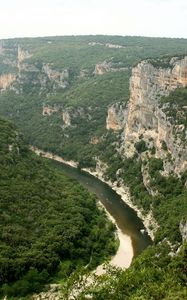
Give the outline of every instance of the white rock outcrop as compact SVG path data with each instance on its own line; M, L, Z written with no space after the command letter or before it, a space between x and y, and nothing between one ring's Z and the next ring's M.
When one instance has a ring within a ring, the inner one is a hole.
M130 81L130 97L128 105L128 112L123 134L124 144L123 143L124 153L127 157L134 155L135 151L134 144L142 137L148 144L150 140L152 140L156 149L156 157L165 158L166 154L162 148L163 141L166 143L168 151L173 159L173 171L178 174L186 169L187 169L187 148L184 143L187 138L187 132L185 132L185 128L181 126L179 128L168 119L162 108L159 108L159 102L162 96L167 96L177 88L183 87L187 87L187 56L180 60L173 59L170 66L167 68L157 68L148 62L144 61L138 64L132 71L132 75ZM180 135L174 135L174 129L179 133L183 132L186 137L184 140L181 140Z

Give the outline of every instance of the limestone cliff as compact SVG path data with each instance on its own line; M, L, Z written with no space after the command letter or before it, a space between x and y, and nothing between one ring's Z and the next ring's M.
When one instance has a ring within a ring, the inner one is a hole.
M133 156L136 151L134 144L142 139L146 142L148 148L155 147L156 152L155 156L163 159L165 171L166 176L169 172L173 171L178 174L187 169L187 149L185 142L187 139L187 132L184 125L179 125L173 120L166 115L167 104L163 105L160 105L160 100L162 96L166 96L170 94L170 92L178 88L187 86L187 56L182 59L172 58L167 68L155 67L148 61L144 61L138 64L132 71L132 75L130 81L130 98L128 104L128 109L122 110L113 105L108 109L108 113L106 125L108 130L110 128L114 130L124 128L122 136L123 141L121 151L127 157ZM163 141L166 145L167 151L163 149ZM167 159L169 153L170 160Z
M112 58L110 60L106 60L102 62L95 65L95 69L93 73L95 75L102 75L109 72L115 72L122 71L120 72L124 71L123 72L128 70L130 68L126 67L121 67L121 63L120 62L116 63L114 62Z
M0 75L0 91L6 90L9 86L10 87L11 84L15 81L16 77L14 74L8 73L10 74L4 74Z
M132 76L130 82L130 88L131 94L129 102L129 109L128 116L127 125L125 129L125 134L126 140L136 139L139 134L143 134L148 131L148 133L154 137L155 131L159 127L158 121L164 118L161 112L157 111L158 106L158 102L161 96L169 95L170 92L178 87L185 87L187 84L187 56L183 59L174 63L173 63L172 67L166 69L156 68L150 64L144 61L137 65L132 71ZM161 136L163 133L160 132ZM154 132L149 132L153 130Z
M47 75L48 79L56 84L56 86L65 89L68 85L69 73L67 69L64 69L64 70L60 72L61 71L53 70L50 65L51 64L43 64L43 66L42 71Z
M42 115L45 116L50 116L54 113L59 113L63 122L63 126L66 127L70 126L71 124L71 116L70 114L72 113L69 109L63 108L63 106L54 105L54 106L43 104Z
M107 130L111 129L116 131L117 130L123 129L124 127L127 116L127 110L123 104L119 103L115 103L108 108L108 112L106 122L106 126Z
M18 52L17 56L18 64L23 62L25 60L31 57L32 55L28 50L24 50L22 47L18 46Z
M51 116L54 112L58 112L59 111L59 107L57 106L52 107L52 106L47 105L43 105L42 115L45 116Z
M64 124L65 127L67 127L71 125L71 119L70 112L68 110L64 110L63 112L62 110L62 117Z
M109 61L104 61L104 62L96 64L94 72L95 75L102 75L107 72L110 72L112 65L113 64Z

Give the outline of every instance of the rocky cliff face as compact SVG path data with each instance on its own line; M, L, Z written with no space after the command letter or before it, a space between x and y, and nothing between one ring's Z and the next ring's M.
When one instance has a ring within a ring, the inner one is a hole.
M107 72L110 72L112 67L112 65L111 61L104 61L101 63L96 64L94 72L95 75L102 75Z
M129 110L127 124L125 131L126 140L130 140L132 138L137 138L137 135L145 133L145 131L150 130L154 130L158 125L158 119L163 119L163 116L160 116L158 111L156 111L160 97L163 96L169 95L170 92L178 87L185 87L187 84L187 56L183 60L177 61L173 64L173 67L165 69L155 68L150 64L145 61L140 63L137 67L132 70L132 76L130 82L130 88L131 94L129 102Z
M42 113L43 116L50 116L54 113L59 113L63 122L63 127L67 127L71 125L71 115L70 115L72 112L72 117L74 116L73 112L68 109L64 108L61 106L53 105L55 106L47 105L44 104L43 106Z
M64 110L63 112L62 110L62 118L64 123L64 127L65 126L67 127L71 125L71 119L70 112L68 110Z
M45 116L50 116L54 113L59 111L59 107L57 106L52 106L54 107L47 105L43 105L42 115Z
M32 55L33 54L29 53L29 51L22 49L19 45L18 48L18 52L17 56L18 64L21 63L26 59L31 57Z
M136 151L134 144L142 139L146 142L148 148L155 147L156 151L155 157L163 158L166 176L171 170L178 174L187 169L187 148L185 145L185 140L187 140L187 133L184 126L176 124L174 119L172 120L166 116L165 111L167 105L159 107L159 103L162 96L168 96L170 92L178 88L187 86L187 57L180 60L173 58L167 68L159 68L155 67L150 63L146 61L141 62L132 70L132 74L130 82L130 97L128 105L128 110L122 110L118 107L114 105L109 108L107 120L107 129L111 128L114 130L124 127L124 130L122 138L123 142L121 150L125 156L129 157L133 156ZM166 143L167 151L163 149L163 142ZM170 163L167 158L169 153L170 157Z
M68 85L69 73L67 69L65 69L61 72L54 70L51 68L50 64L44 64L42 70L47 76L49 80L55 83L57 87L63 88L63 89L67 87Z
M48 92L46 91L50 90L50 92L54 92L59 89L65 89L69 84L69 73L67 69L62 70L61 72L53 69L52 68L50 64L44 64L41 66L39 66L30 62L26 61L25 62L24 56L25 54L21 53L23 54L19 54L20 57L18 61L18 67L19 73L18 71L19 83L20 87L24 86L25 83L29 82L34 86L38 85L36 86L40 87L40 92L42 93L43 91Z
M106 122L106 127L108 130L111 129L116 131L124 128L127 117L127 112L128 112L126 108L123 104L119 103L116 103L114 104L108 108L108 112Z
M119 71L123 72L128 70L130 68L126 67L121 67L121 63L120 62L116 63L112 61L114 60L111 58L110 60L106 60L102 62L95 65L95 69L93 73L95 75L102 75L109 72L119 72Z
M0 92L5 90L15 81L16 77L14 74L8 73L10 74L4 74L0 75Z
M54 69L52 64L48 63L40 63L29 60L33 55L29 50L24 49L20 46L15 46L10 52L10 49L3 48L3 45L1 41L0 46L1 62L7 67L12 67L15 75L9 74L4 74L4 76L1 76L0 87L1 90L4 90L10 86L10 85L16 78L17 82L15 89L20 94L23 90L25 85L29 84L29 85L34 87L37 86L39 90L39 93L45 92L46 93L50 91L52 93L59 89L65 89L69 84L69 73L68 69L64 69L60 71Z
M49 117L56 113L59 115L62 121L62 129L64 129L70 126L75 127L73 128L77 127L77 120L80 122L81 119L88 120L90 120L92 117L87 110L82 108L83 107L74 108L70 106L68 107L66 107L62 105L53 105L45 104L44 102L43 107L41 113L44 117L48 116ZM94 141L94 136L93 139Z

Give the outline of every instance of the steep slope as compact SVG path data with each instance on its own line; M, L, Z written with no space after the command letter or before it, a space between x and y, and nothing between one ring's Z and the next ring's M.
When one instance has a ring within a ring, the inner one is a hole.
M187 201L187 146L187 113L186 109L187 101L187 57L180 58L176 57L168 60L150 60L141 62L133 69L130 84L130 101L126 104L117 102L108 107L108 114L106 120L106 126L108 133L103 139L105 150L97 161L96 170L105 174L106 178L116 181L118 187L122 189L124 184L129 186L133 202L146 213L152 213L156 220L159 228L155 232L155 239L154 244L137 257L127 271L111 271L106 278L97 278L94 284L83 292L77 299L85 299L91 295L92 299L98 300L103 299L126 300L148 300L152 299L179 300L185 298L187 293L186 285L187 281Z
M152 210L160 226L164 217L164 214L168 215L167 208L171 212L177 204L177 197L185 191L187 168L187 129L186 125L187 115L186 107L187 101L186 95L187 77L187 57L181 58L176 57L168 60L166 65L165 59L161 60L150 60L141 62L132 70L132 74L130 82L130 98L128 104L123 107L117 103L109 107L106 122L107 129L113 130L115 138L114 137L113 157L108 156L107 152L101 157L109 166L106 172L107 176L130 186L131 192L135 203L141 208L148 213ZM177 220L171 218L165 219L166 223L173 223L170 233L163 228L159 230L157 234L166 237L170 236L173 243L177 237L179 230L179 224L187 212L185 202L178 200L179 204L179 208ZM178 230L174 230L178 225ZM161 66L165 63L164 68Z
M108 108L108 116L106 120L107 128L115 130L123 129L121 137L122 142L121 146L120 153L126 157L133 157L138 150L138 144L145 143L143 152L147 149L147 154L151 155L151 151L154 147L154 157L164 159L164 170L166 175L173 171L176 175L185 171L187 167L187 153L186 142L187 138L186 123L187 115L186 106L187 102L186 98L187 74L187 56L182 59L173 58L165 69L159 67L155 67L148 61L144 61L139 64L132 70L132 74L130 82L130 98L127 106L124 108L117 103ZM115 128L113 123L117 123Z
M140 141L141 136L148 146L150 138L156 149L156 157L164 158L167 153L164 153L163 146L164 142L173 160L174 173L179 173L183 171L187 168L187 150L186 145L187 135L186 128L178 120L177 115L176 118L167 117L165 113L169 107L167 109L167 105L159 105L160 103L161 97L170 95L169 94L177 88L185 88L187 85L187 57L180 60L174 58L171 63L166 69L156 68L147 62L142 62L132 71L131 84L130 83L131 94L128 107L128 115L124 132L125 146L125 156L132 156L134 153L131 144L135 145L136 142ZM186 111L184 111L184 118L186 118ZM183 141L179 138L184 135ZM172 168L168 166L169 172ZM180 111L178 111L178 116L179 118Z
M25 144L21 136L14 126L8 122L0 119L0 295L17 296L23 296L34 291L39 291L43 286L55 274L63 277L63 272L69 272L69 274L78 266L89 264L90 268L93 268L109 255L112 255L115 251L114 225L109 222L103 212L97 208L95 198L87 192L77 182L66 177L60 172L55 171L45 162L32 153Z

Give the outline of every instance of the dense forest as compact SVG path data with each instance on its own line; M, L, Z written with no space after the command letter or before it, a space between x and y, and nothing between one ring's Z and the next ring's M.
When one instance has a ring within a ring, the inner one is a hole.
M89 268L93 268L107 258L114 254L117 246L114 235L115 226L108 221L104 213L97 208L95 197L91 195L81 186L75 181L68 178L56 170L51 168L48 164L31 152L25 144L23 138L14 126L10 123L4 120L0 119L0 209L1 213L0 224L0 292L2 294L13 296L24 296L25 294L40 290L43 285L50 281L52 277L62 276L64 269L68 262L70 262L67 272L71 272L78 267L88 264Z

